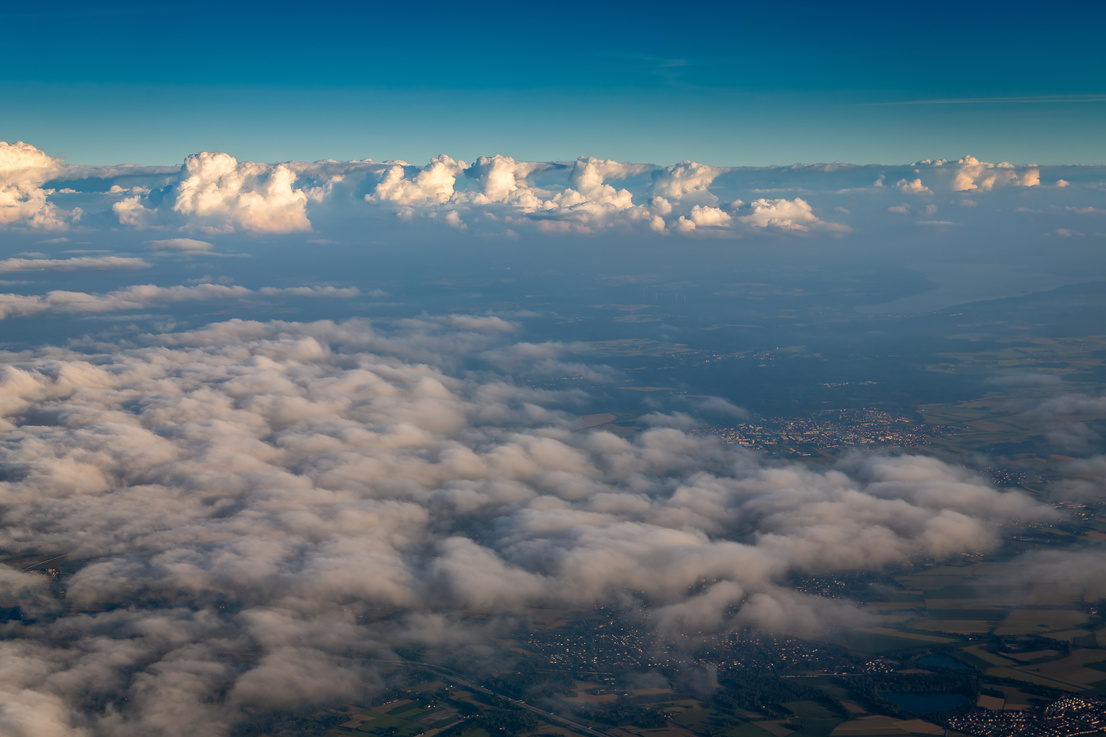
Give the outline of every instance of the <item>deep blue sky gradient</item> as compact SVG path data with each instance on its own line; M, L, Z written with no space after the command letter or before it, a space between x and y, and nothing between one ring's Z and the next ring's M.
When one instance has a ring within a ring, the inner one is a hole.
M246 160L404 158L419 163L442 151L463 159L498 152L529 159L565 159L588 155L666 164L687 158L727 165L787 164L802 161L896 162L963 155L1037 163L1106 163L1106 68L1100 51L1106 3L673 3L634 2L345 4L341 3L148 3L108 0L95 6L69 1L6 12L8 58L0 79L0 140L23 139L74 163L174 163L197 150L225 150Z

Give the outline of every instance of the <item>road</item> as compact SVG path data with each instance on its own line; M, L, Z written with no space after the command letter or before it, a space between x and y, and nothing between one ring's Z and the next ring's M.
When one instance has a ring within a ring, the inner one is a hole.
M454 683L479 692L492 696L508 703L513 706L532 712L546 720L555 722L592 737L610 737L610 735L556 714L536 707L521 700L512 698L481 685L469 681L448 669L419 662L403 660L395 660L373 659L379 662L383 662L395 665L413 666L429 670Z

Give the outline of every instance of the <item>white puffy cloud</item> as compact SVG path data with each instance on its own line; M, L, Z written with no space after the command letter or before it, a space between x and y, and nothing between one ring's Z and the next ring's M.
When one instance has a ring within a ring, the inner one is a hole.
M47 201L47 196L53 191L45 189L41 186L61 170L62 160L50 156L32 145L20 141L11 144L0 140L0 225L23 223L37 228L58 229L66 227L68 219L75 219L80 216L79 210L66 213Z
M392 202L402 205L411 205L448 202L454 193L454 186L457 179L467 167L463 161L456 161L444 154L436 157L412 178L406 178L404 164L395 164L389 168L371 196L367 194L366 199Z
M896 185L902 192L921 195L932 195L932 190L925 186L922 182L920 178L916 178L910 182L905 178L898 181Z
M113 213L118 219L120 224L132 227L148 227L157 215L156 210L147 209L143 204L143 196L135 195L114 203L111 208Z
M651 192L670 200L680 200L690 195L709 195L713 203L714 199L709 192L709 186L724 170L716 167L689 161L685 161L655 172Z
M394 203L401 218L410 219L421 213L440 219L453 227L464 227L463 215L467 211L502 212L509 223L518 224L533 221L545 231L586 232L594 228L650 220L655 216L650 210L635 204L631 191L615 188L603 181L608 178L621 178L646 171L649 167L582 157L568 171L565 183L537 186L528 180L536 175L565 170L550 164L520 161L504 156L481 157L471 167L445 156L438 156L426 167L412 172L402 163L388 168L367 201Z
M751 213L738 218L741 222L756 228L802 233L817 230L833 232L847 232L849 227L820 220L813 212L813 208L804 200L798 197L792 200L782 199L767 199L761 198L750 203Z
M162 225L176 226L213 232L229 232L237 230L255 233L285 233L311 231L306 211L309 193L296 185L298 173L296 165L240 162L233 156L220 152L202 152L188 157L166 190L163 202L152 200L149 192L142 190L114 203L111 208L121 224L140 228Z
M674 225L675 229L681 232L689 232L699 227L727 227L731 224L733 219L730 214L719 208L699 205L695 205L686 217L681 215Z
M536 172L548 169L552 165L536 162L518 161L508 156L496 155L491 157L480 157L466 172L466 176L474 177L480 185L480 193L489 202L505 202L509 200L518 201L520 197L525 197L531 188L525 180Z
M228 154L204 152L187 157L182 170L182 178L176 186L173 210L190 218L190 224L206 225L216 230L242 229L250 232L271 233L309 231L311 227L306 215L307 193L294 187L296 176L292 168L282 164L272 165L238 161Z
M985 192L993 190L996 186L1013 185L1031 187L1040 185L1040 171L1036 168L1027 168L1019 178L1014 166L1006 162L995 164L981 161L972 156L968 155L958 161L951 187L953 191L967 191L976 190Z
M652 167L647 165L623 163L611 160L603 160L592 157L580 157L573 165L569 178L572 187L581 192L592 192L611 179L618 180L631 176L649 171Z

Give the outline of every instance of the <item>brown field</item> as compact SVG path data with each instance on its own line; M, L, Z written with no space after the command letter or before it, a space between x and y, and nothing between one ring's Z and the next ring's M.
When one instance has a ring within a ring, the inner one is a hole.
M977 707L993 711L1002 711L1006 699L998 697L989 696L981 694L977 700Z
M531 732L525 733L525 737L532 735L536 735L557 734L563 737L583 737L580 733L558 725L552 725L544 724L537 729Z
M618 695L609 691L601 684L593 682L576 681L575 686L575 693L570 697L562 697L564 701L576 704L611 703L617 700ZM587 691L601 690L605 693L594 694Z
M1019 666L1019 670L1029 673L1038 673L1047 677L1075 684L1087 686L1102 680L1106 679L1106 672L1084 667L1088 664L1106 661L1106 653L1100 650L1080 649L1073 652L1065 658L1040 664Z
M1057 584L1037 584L1033 587L1026 602L1032 604L1053 605L1074 604L1082 601L1082 590L1076 586Z
M903 735L914 734L941 735L944 730L938 726L920 719L908 720L900 720L888 716L876 715L851 720L837 726L831 733L832 737L864 737L878 735Z
M795 728L786 720L767 720L763 721L752 722L755 726L767 732L775 737L789 737L794 734Z
M910 732L895 726L895 719L885 716L868 716L845 722L837 726L831 733L831 737L859 737L871 735L906 735Z
M1012 611L1008 616L995 630L995 635L1015 635L1038 634L1075 628L1088 620L1087 614L1074 610L1045 610L1021 609Z
M952 575L943 575L927 573L899 576L894 578L908 590L933 591L950 586L959 585L965 583L965 577L963 573Z
M920 719L914 719L912 720L900 720L895 722L895 725L913 734L925 734L938 735L943 734L944 730L937 725Z
M1004 710L1023 710L1029 708L1031 697L1014 686L993 684L984 684L985 688L1001 691L1004 695L1005 699Z
M927 635L915 633L910 633L882 627L871 627L867 628L861 628L857 631L873 634L883 635L910 640L916 640L920 642L939 643L943 644L955 642L956 641L949 638L932 635Z
M572 429L578 431L601 426L612 422L616 419L616 415L608 413L601 413L582 416L578 417L572 424Z
M1082 629L1074 629L1048 633L1044 636L1054 640L1071 642L1078 638L1092 634L1090 630Z
M872 616L881 626L895 628L917 618L918 614L912 611L898 611L900 612L880 613L876 613Z
M868 602L863 605L866 610L877 612L886 611L894 611L920 609L924 602L920 601L913 602L909 601L881 602Z
M1034 673L1027 672L1018 668L1004 667L995 667L987 670L986 674L993 677L1011 679L1071 692L1077 692L1087 689L1082 685L1053 679Z
M1001 608L1021 603L1021 597L1008 599L986 598L952 599L941 599L925 598L925 605L928 610L951 611L968 609L973 610Z
M981 620L923 620L910 625L915 629L953 634L976 634L989 632L994 625L990 622Z
M979 646L971 646L964 648L965 652L995 666L1009 666L1016 665L1015 661L999 656L984 650Z
M1040 650L1036 651L1017 653L1004 652L1003 655L1010 658L1023 663L1031 661L1054 657L1060 654L1057 650Z

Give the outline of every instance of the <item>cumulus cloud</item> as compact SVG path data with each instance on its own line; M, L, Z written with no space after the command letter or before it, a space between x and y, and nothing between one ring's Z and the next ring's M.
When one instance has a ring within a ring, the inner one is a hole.
M290 167L279 164L275 166L250 162L239 162L230 154L205 152L187 157L182 172L182 178L177 187L173 210L217 229L241 228L251 232L274 233L311 230L306 214L307 193L294 187L295 173Z
M628 439L600 430L579 433L558 404L572 397L529 388L494 370L461 372L451 369L458 355L498 366L495 357L515 351L510 324L492 316L452 316L404 321L387 330L365 322L263 323L235 320L188 332L147 337L145 346L88 354L57 348L10 357L0 369L1 466L10 471L0 483L5 512L0 548L20 554L65 551L69 608L33 627L10 629L0 648L0 711L9 731L95 735L226 734L252 708L289 708L355 698L379 687L371 662L405 637L403 620L373 613L408 613L420 633L433 618L442 643L457 613L508 613L528 604L576 607L640 596L658 627L727 629L747 626L808 635L856 613L849 605L796 593L785 584L789 573L868 569L994 547L1005 527L1051 516L1052 510L1017 492L1000 492L966 470L928 458L855 456L823 470L766 462L749 452L671 427L655 427ZM18 596L41 596L33 582L8 574L0 586ZM114 602L130 605L98 613L92 605ZM732 405L708 401L712 410L734 413ZM557 350L536 348L555 362Z
M681 200L690 195L707 195L712 203L716 198L709 193L708 187L724 170L719 168L690 161L685 161L655 172L653 184L651 189L652 193L670 200Z
M911 181L904 178L899 181L896 185L901 191L908 193L922 195L932 195L932 190L925 186L919 177Z
M726 227L730 225L733 219L730 214L719 208L699 205L695 205L687 216L680 216L674 225L675 229L681 232L688 232L700 227Z
M804 200L798 197L792 200L782 199L765 199L761 198L750 203L751 214L737 218L742 222L756 228L801 233L819 230L842 233L850 229L846 226L820 220L813 212L812 207Z
M624 163L611 160L602 160L591 157L580 157L574 164L569 177L572 186L577 190L583 192L594 191L609 180L619 180L649 171L653 168L648 165Z
M258 233L282 233L310 231L311 226L306 213L308 192L295 186L297 175L295 168L287 164L269 164L239 161L229 154L218 152L202 152L188 157L168 191L165 204L154 204L146 193L139 193L115 203L111 209L122 224L137 227L147 227L159 222L172 222L170 215L177 216L177 224L214 232L228 232L236 230Z
M994 164L981 161L969 154L956 162L957 167L951 185L952 191L970 191L975 190L986 192L1003 185L1018 185L1028 187L1038 186L1040 182L1040 170L1035 168L1029 168L1023 171L1019 178L1014 166L1006 162Z
M588 232L595 228L642 223L655 230L665 231L665 222L655 211L666 206L658 200L651 208L635 204L632 192L606 184L606 179L619 179L648 171L648 166L582 157L567 169L562 165L520 161L504 156L482 157L471 166L443 155L419 170L400 162L389 167L366 201L391 204L403 220L424 215L458 228L466 228L465 213L484 214L513 225L532 223L545 232ZM560 174L561 181L544 181L540 186L530 181L535 177Z
M411 178L406 177L403 164L397 164L388 169L372 195L367 195L365 199L394 202L403 205L410 205L448 202L453 195L455 182L466 167L464 161L456 161L444 154L438 156Z
M517 161L509 156L496 155L491 157L481 157L466 171L466 175L477 180L481 188L480 194L489 202L506 202L514 195L524 195L530 187L525 180L536 171L547 169L551 165L534 162Z
M65 212L46 200L51 191L42 186L61 169L62 160L50 156L32 145L20 141L11 144L0 140L0 225L23 223L37 228L58 229L66 227L68 220L79 218L80 210Z

